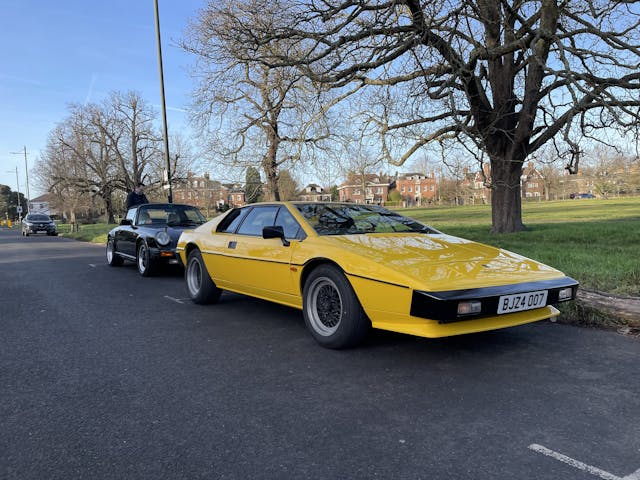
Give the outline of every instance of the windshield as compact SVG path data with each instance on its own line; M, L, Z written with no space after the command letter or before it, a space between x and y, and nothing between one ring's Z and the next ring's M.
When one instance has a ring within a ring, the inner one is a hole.
M27 221L36 222L50 222L51 220L49 216L42 214L32 214L27 216L25 220Z
M375 233L411 232L430 233L439 233L438 231L409 218L375 205L307 203L295 205L309 223L319 235L345 235Z
M196 207L171 204L172 205L162 205L154 206L150 205L139 209L137 225L167 226L180 227L198 226L206 222L206 218L202 214Z

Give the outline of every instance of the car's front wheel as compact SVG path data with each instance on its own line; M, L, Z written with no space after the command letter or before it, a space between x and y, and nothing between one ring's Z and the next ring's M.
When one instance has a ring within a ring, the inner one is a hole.
M111 266L118 266L122 265L124 260L120 256L116 254L115 247L115 243L113 239L109 239L107 243L106 250L106 255L107 263Z
M370 322L349 282L345 276L338 268L331 265L321 265L311 272L305 282L303 290L303 312L305 323L315 340L324 347L336 349L352 347L361 341L370 329Z
M185 278L188 294L191 300L197 304L210 304L217 303L223 290L219 289L211 278L205 265L200 251L196 249L189 253L187 263L185 270Z
M146 277L150 276L154 273L155 267L151 259L151 255L148 246L146 242L142 241L138 246L137 252L136 263L138 271L141 276Z

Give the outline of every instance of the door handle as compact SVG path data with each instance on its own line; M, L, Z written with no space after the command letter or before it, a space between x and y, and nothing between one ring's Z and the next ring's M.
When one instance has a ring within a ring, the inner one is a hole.
M237 242L235 241L230 241L228 244L228 248L231 249L235 249L237 244Z

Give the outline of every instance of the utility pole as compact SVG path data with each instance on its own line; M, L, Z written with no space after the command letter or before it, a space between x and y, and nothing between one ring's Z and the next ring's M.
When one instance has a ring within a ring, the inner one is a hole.
M18 216L19 220L19 223L22 219L22 215L20 202L19 181L18 172L18 168L17 165L15 169L16 177L17 195L17 199L16 212ZM7 173L11 173L11 171L7 171Z
M167 126L166 109L163 72L162 54L160 28L160 24L158 6L158 0L154 0L154 6L156 29L156 34L158 57L159 74L160 82L161 104L163 123L164 151L166 165L168 188L168 203L172 203L173 199L172 194L171 176L172 177L169 153L168 130Z

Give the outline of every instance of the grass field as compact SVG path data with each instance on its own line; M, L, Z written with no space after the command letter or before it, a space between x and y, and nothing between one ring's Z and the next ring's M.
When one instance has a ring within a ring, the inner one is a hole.
M559 269L578 280L584 288L622 295L640 296L640 197L606 200L575 200L527 203L523 204L523 220L529 230L520 233L496 235L490 233L491 215L490 206L439 207L403 209L402 213L447 233L507 249L548 264ZM78 233L70 233L70 226L61 225L59 230L64 236L100 243L106 243L106 233L114 225L81 225Z

